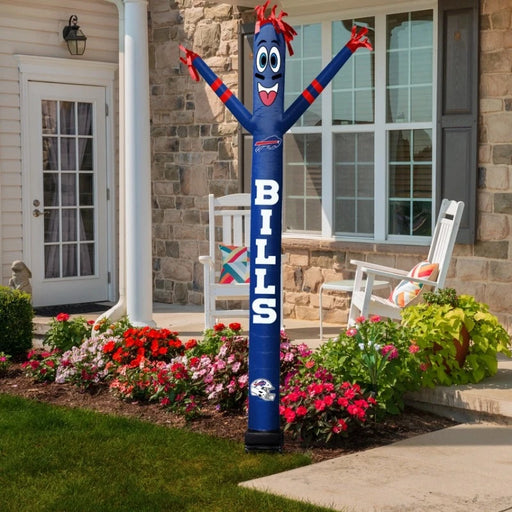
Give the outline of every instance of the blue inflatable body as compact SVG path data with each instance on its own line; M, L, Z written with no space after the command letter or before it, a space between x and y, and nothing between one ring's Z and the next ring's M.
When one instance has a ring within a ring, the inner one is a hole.
M291 41L296 33L292 27L282 20L286 13L275 16L275 5L269 16L264 16L270 0L256 8L256 22L253 54L253 111L252 115L197 54L180 46L187 58L180 58L189 68L192 78L199 80L199 73L246 130L253 135L251 191L250 301L249 346L249 394L248 427L245 438L246 450L282 450L279 409L281 297L281 241L283 154L283 138L286 133L319 95L358 47L372 48L365 36L367 29L362 29L358 34L353 27L351 39L293 103L288 109L284 110L285 63L286 49L292 54Z

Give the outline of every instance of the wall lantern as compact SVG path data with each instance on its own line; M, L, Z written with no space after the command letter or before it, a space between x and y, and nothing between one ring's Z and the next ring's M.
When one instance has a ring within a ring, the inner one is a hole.
M76 15L71 15L69 19L68 26L65 26L63 30L63 37L67 44L69 51L71 55L83 55L85 51L87 38L80 28L77 23L78 19Z

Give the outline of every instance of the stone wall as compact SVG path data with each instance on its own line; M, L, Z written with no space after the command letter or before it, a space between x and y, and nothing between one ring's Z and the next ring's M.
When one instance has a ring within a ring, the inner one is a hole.
M156 301L200 304L202 300L202 269L196 257L207 252L207 193L222 195L240 190L240 178L237 162L238 124L204 82L193 83L185 66L178 64L180 42L200 55L235 92L238 84L238 27L252 12L225 5L214 5L198 0L150 0L150 64L153 158L153 185L154 295ZM447 283L461 293L470 293L487 304L507 327L512 331L512 267L511 258L512 185L512 6L509 0L482 0L481 5L481 28L480 131L479 164L481 168L478 195L477 243L473 246L456 245ZM284 314L290 317L318 319L318 290L321 282L354 277L350 259L366 260L407 269L426 256L427 248L406 246L335 242L285 238L283 242ZM341 324L346 320L349 296L326 292L323 302L325 320Z
M149 40L150 64L153 207L153 253L154 299L161 302L202 304L203 274L197 256L208 253L207 238L207 194L212 193L218 196L239 191L238 156L238 123L202 79L198 82L193 81L186 66L179 62L179 44L195 50L235 93L238 85L238 37L241 14L237 8L229 5L219 5L197 0L149 0Z

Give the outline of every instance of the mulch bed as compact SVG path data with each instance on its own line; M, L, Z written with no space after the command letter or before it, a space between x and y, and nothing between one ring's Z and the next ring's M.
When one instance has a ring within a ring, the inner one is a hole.
M169 427L184 428L192 431L243 442L248 420L245 415L221 413L212 408L205 410L203 416L188 423L180 416L164 410L157 404L150 404L123 401L114 396L105 388L101 387L93 392L83 392L71 384L39 383L27 378L23 373L19 365L13 365L5 377L0 377L0 393L15 395L60 406L81 408L138 419ZM415 436L455 425L451 420L413 409L407 408L402 414L390 417L381 423L368 425L363 430L339 441L336 446L305 447L285 433L283 450L287 452L308 452L314 463L343 455L388 444Z

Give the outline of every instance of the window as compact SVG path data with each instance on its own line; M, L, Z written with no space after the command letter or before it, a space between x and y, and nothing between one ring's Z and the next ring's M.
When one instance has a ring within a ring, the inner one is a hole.
M474 243L476 231L476 194L478 171L479 0L426 0L421 2L410 1L407 12L365 10L364 15L354 20L341 16L320 19L311 8L315 23L290 21L299 34L292 43L296 55L286 58L288 106L318 72L347 41L352 23L368 27L374 51L357 50L329 86L285 137L284 183L284 230L294 236L309 236L377 242L427 243L437 208L443 198L462 200L465 204L457 242ZM254 23L242 26L240 91L245 105L252 111L252 34ZM242 189L250 191L252 137L242 129L240 140Z
M431 234L433 220L435 182L434 127L434 77L435 33L433 8L408 12L384 12L354 19L346 18L294 26L298 33L293 42L294 55L286 58L286 107L290 104L349 39L351 26L367 27L374 51L360 49L352 56L323 93L285 137L284 194L284 228L288 233L352 239L386 241L426 241Z

